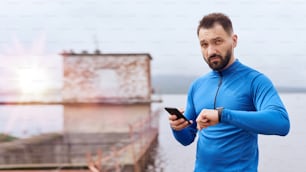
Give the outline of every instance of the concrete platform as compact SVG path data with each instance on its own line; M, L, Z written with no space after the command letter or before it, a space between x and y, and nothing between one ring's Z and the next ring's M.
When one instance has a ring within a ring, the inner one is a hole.
M157 129L152 129L142 133L134 134L132 139L129 133L115 133L83 134L79 133L62 135L57 133L41 135L33 138L18 140L7 143L0 144L0 170L16 171L48 171L52 170L61 171L78 171L87 170L87 163L86 154L96 155L96 151L100 150L103 152L102 167L106 171L112 171L116 169L119 169L124 172L138 172L143 171L149 159L149 153L154 146L156 145L158 136Z

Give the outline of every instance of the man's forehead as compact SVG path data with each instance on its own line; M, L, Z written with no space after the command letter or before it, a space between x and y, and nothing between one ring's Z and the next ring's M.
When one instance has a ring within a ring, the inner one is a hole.
M213 27L209 28L200 28L199 31L199 38L201 41L215 39L219 37L224 38L230 36L227 33L220 24L215 24Z

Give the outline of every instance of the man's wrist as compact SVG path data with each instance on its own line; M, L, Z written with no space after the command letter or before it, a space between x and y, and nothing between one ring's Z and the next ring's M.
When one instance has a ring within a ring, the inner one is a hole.
M224 108L223 107L220 107L216 108L216 109L218 113L218 121L221 122L222 114Z

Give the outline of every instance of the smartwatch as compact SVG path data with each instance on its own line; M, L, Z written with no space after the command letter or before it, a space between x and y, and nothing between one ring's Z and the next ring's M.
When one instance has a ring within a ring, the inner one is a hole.
M217 107L216 109L218 113L218 119L220 123L221 121L221 116L224 108L222 107Z

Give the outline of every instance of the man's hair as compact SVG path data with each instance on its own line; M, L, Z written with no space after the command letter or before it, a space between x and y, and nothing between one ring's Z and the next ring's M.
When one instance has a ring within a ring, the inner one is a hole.
M230 19L227 15L220 13L211 13L203 17L199 23L199 25L197 31L197 35L199 35L199 31L201 28L208 29L213 28L216 23L221 25L226 32L230 35L233 33L233 29L231 20Z

